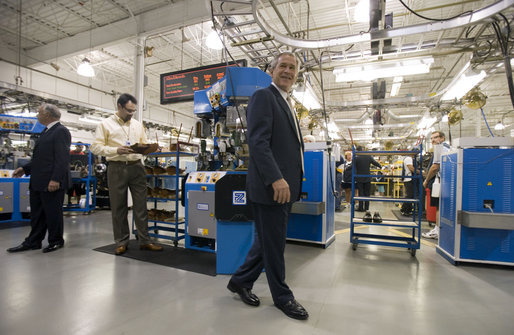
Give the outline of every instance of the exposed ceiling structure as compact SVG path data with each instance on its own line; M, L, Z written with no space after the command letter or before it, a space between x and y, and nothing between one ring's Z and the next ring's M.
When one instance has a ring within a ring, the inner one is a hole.
M414 144L420 133L418 126L422 119L430 119L425 131L433 127L448 132L449 124L440 119L453 109L453 116L462 112L463 120L450 126L452 136L490 136L485 117L493 134L512 136L514 117L505 64L513 54L511 29L514 16L514 0L498 1L389 0L371 0L366 23L358 22L355 16L360 2L356 0L254 0L222 1L184 0L92 0L74 1L52 0L1 0L2 17L0 23L1 59L12 64L31 68L74 81L76 68L85 56L90 60L97 77L86 85L107 92L134 91L135 49L143 38L146 50L144 73L148 80L144 95L150 110L171 115L164 120L146 112L145 120L174 125L176 116L194 120L192 102L159 106L159 74L238 59L247 59L249 65L264 69L274 53L281 51L296 51L301 67L300 82L308 82L322 106L324 101L328 121L334 121L339 129L338 136L344 141L349 141L349 129L355 141L366 144L392 142L398 145ZM332 70L351 65L374 65L429 57L433 58L428 73L403 76L397 96L391 96L394 77L338 82ZM468 62L475 73L483 71L488 75L478 83L479 89L487 98L482 110L469 108L460 101L440 100L453 80ZM321 109L314 109L303 120L304 131L319 134L325 119ZM216 50L206 47L205 40L214 28L221 35L227 50ZM492 128L500 120L507 128L500 131Z

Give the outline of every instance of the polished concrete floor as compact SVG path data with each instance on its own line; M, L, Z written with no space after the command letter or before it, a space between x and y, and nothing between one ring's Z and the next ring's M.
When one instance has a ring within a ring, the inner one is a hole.
M466 334L513 334L514 304L514 273L512 268L482 265L452 265L435 252L432 241L424 241L414 258L404 249L360 245L354 252L349 241L349 212L336 213L337 240L326 249L290 243L286 247L287 281L298 299L310 313L308 321L299 321L288 318L273 305L264 274L256 283L254 291L261 299L261 306L256 308L245 305L225 288L229 277L224 275L212 277L93 251L93 248L113 243L109 211L99 211L90 215L66 216L65 221L65 248L44 255L40 250L9 254L4 250L20 243L29 231L29 227L0 229L0 335L60 334L64 335L93 334L307 334ZM386 206L380 209L383 218L394 217ZM387 232L395 235L395 229Z

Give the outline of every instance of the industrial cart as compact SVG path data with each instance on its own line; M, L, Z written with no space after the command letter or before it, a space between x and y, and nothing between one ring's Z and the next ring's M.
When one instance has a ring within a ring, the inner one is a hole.
M356 250L358 244L366 244L390 246L410 249L411 256L415 256L416 250L420 248L421 208L422 195L420 191L422 186L422 146L420 145L409 151L358 151L352 147L353 158L352 171L352 190L351 213L350 241L352 244L352 249ZM372 196L366 197L360 195L355 197L355 181L356 177L377 177L377 175L357 175L355 161L356 157L361 155L384 156L412 156L415 170L412 176L398 175L379 175L387 179L410 178L419 185L415 191L415 197L410 199L406 198L396 198ZM383 220L379 223L375 222L366 222L361 218L355 218L355 200L362 201L404 203L409 202L415 204L418 209L413 211L412 217L408 220ZM409 231L408 236L396 236L368 233L357 233L355 228L363 225L370 226L402 228L407 228Z

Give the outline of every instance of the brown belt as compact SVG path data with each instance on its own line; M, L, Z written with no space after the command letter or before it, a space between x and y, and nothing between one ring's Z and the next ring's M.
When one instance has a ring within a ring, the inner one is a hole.
M126 165L134 165L142 162L139 160L135 160L133 161L108 161L109 164Z

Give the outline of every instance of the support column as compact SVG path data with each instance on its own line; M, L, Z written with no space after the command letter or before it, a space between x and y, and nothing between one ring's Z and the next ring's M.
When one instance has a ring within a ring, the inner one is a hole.
M142 122L143 118L144 94L144 50L146 41L146 37L138 37L137 42L136 48L135 65L135 96L138 101L138 112L136 116L136 119Z
M481 137L482 114L480 109L477 109L475 113L475 137Z

